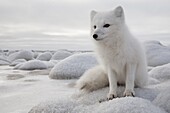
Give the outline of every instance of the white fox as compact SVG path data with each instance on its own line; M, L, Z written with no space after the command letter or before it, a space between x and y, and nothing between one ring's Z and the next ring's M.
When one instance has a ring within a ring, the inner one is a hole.
M139 87L143 87L146 85L148 81L147 66L145 53L140 43L132 36L127 27L125 23L124 13L123 8L120 6L118 7L112 11L106 12L101 12L91 11L91 35L93 38L94 42L96 46L95 52L97 53L98 60L100 64L100 65L88 70L84 74L76 83L76 87L77 87L82 90L88 91L92 91L106 86L109 85L109 92L107 98L108 99L110 100L116 97L117 97L117 84L124 84L125 86L124 96L133 96L135 95L134 88L135 86Z

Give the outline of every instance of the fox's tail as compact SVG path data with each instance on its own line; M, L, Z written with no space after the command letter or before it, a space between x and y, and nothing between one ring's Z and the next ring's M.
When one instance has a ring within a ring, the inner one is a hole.
M109 83L107 75L103 68L100 66L96 66L86 71L80 79L78 80L77 81L75 85L75 87L79 88L81 90L88 91L88 92L92 91L108 86Z

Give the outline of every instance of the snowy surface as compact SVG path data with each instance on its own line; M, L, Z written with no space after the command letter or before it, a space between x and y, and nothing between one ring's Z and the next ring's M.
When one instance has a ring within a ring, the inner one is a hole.
M29 110L34 106L44 101L49 101L56 100L62 98L69 97L75 90L68 87L67 86L68 82L69 83L74 81L68 80L60 80L60 81L49 79L49 78L46 73L46 75L41 75L47 71L44 70L30 71L12 70L12 67L5 66L1 66L0 69L0 113L28 113ZM9 75L13 76L11 75L12 73L14 77L18 75L16 74L25 76L14 80L8 80L7 77Z
M158 59L152 62L158 62L159 65L151 65L155 67L149 67L149 85L144 88L135 88L136 97L122 97L124 90L124 86L119 86L117 91L118 95L118 98L109 101L105 101L109 89L108 87L104 88L88 93L79 91L75 88L70 86L74 84L77 79L67 79L70 78L77 78L81 76L84 71L96 65L97 63L93 53L86 53L74 54L65 58L61 60L52 60L48 61L32 60L28 60L24 55L16 57L12 55L20 52L13 51L6 53L7 57L2 53L0 60L9 62L7 59L8 56L13 56L12 59L25 59L29 61L23 63L18 60L18 67L24 67L30 70L14 70L12 66L0 66L0 113L68 113L66 112L75 113L123 113L127 112L134 113L170 113L170 76L170 62L159 63L166 60ZM49 75L53 72L54 77L61 77L68 80L49 79ZM148 55L152 54L152 51L156 53L155 50L156 49L150 50L149 49L155 46L147 46L149 51ZM154 43L160 45L159 42L151 42ZM153 54L162 57L161 54ZM99 103L100 100L105 100L101 103ZM35 51L33 54L39 55ZM46 68L40 68L41 66ZM55 66L52 70L50 69ZM158 48L162 48L161 46Z

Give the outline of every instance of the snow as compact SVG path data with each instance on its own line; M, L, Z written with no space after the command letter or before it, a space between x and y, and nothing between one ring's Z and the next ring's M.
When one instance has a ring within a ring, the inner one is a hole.
M170 63L170 48L163 45L158 41L148 41L144 43L146 51L147 59L149 67L150 66L155 66L153 67L158 66L165 64Z
M0 113L28 113L32 107L40 103L40 102L47 101L58 100L58 99L67 97L70 95L72 95L75 89L68 88L67 85L69 83L74 81L68 80L62 80L58 81L49 79L47 75L38 75L34 74L34 76L30 75L30 71L14 70L10 67L6 66L1 66L0 69ZM9 80L5 77L10 74L12 74L10 73L24 75L24 77L19 79L13 80Z
M65 99L57 101L58 102L50 102L42 103L35 107L31 109L32 110L28 113L68 113L66 112L73 113L125 113L129 111L131 113L166 113L166 112L162 110L158 107L155 106L149 101L139 98L125 97L127 98L118 98L111 101L106 102L102 103L97 103L93 105L88 105L84 104L84 105L81 104L77 101L73 101Z
M11 66L15 66L21 63L23 63L27 61L24 59L16 59L18 60L14 60L10 65Z
M62 50L58 50L60 51L55 52L51 59L52 60L62 60L72 55L72 53L68 51Z
M56 64L54 68L51 71L49 75L50 78L55 79L67 79L78 78L88 69L96 65L97 63L96 59L93 53L82 53L78 54L75 54L63 60Z
M10 63L10 62L7 58L7 57L2 54L0 56L0 65L9 65Z
M8 57L9 61L13 62L14 61L18 59L32 60L34 56L33 57L33 52L26 50L22 50L18 52L15 52L9 55Z
M0 113L69 113L120 113L124 113L128 112L133 113L170 113L170 73L170 62L161 62L167 60L165 59L162 60L158 59L151 63L156 63L148 67L149 71L149 85L144 88L135 88L135 97L123 97L124 86L119 86L117 90L118 98L109 101L105 100L110 89L107 87L91 92L86 92L80 91L69 84L74 85L77 79L88 69L98 64L94 55L94 53L81 53L77 54L69 52L73 55L68 57L61 60L52 60L47 61L33 60L29 60L23 55L14 58L13 54L18 55L20 51L18 52L14 51L8 56L12 55L11 59L19 59L17 60L10 60L19 63L14 67L8 66L0 66ZM149 51L148 55L152 55L152 51L156 53L155 49L162 48L162 46L159 42L154 41L147 44L152 46L147 46ZM156 54L162 58L164 53L165 47L167 52L168 47L164 46L164 48L158 52L163 52L162 54ZM4 55L0 60L9 62ZM23 61L28 60L28 61L20 63L21 58L25 57ZM68 80L58 80L60 79L66 79ZM29 69L27 70L20 70L22 69ZM49 77L53 78L55 79L50 79ZM100 104L99 101L103 101ZM68 79L69 78L75 78L73 79ZM14 70L15 67L17 70ZM155 58L155 56L152 57Z
M49 61L50 60L52 56L51 52L45 52L40 54L39 54L36 59L39 60L45 61Z
M22 63L19 64L14 67L14 69L26 70L30 70L41 69L47 69L48 67L43 61L37 60L32 60Z
M155 103L155 105L160 107L164 109L169 113L170 113L170 90L167 90L168 91L161 92L156 98L153 102L154 105ZM170 89L170 87L168 88Z
M149 72L150 77L152 77L159 80L164 81L170 79L170 63L160 66L158 66L153 69Z
M5 61L0 59L0 65L9 65L9 62Z

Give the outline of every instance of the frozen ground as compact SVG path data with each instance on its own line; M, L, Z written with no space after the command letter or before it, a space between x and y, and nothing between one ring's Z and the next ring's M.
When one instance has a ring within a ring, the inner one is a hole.
M75 93L75 89L71 88L68 87L67 84L75 80L56 80L48 79L50 78L46 75L35 75L35 74L31 76L29 73L30 71L12 70L12 68L8 66L0 66L0 113L26 113L34 106L40 103L40 102L54 100L70 96L74 91ZM25 77L18 79L16 78L20 76L18 75L22 75ZM17 80L12 80L15 79Z
M149 85L144 88L135 88L136 97L122 97L124 87L119 87L117 92L119 97L110 101L104 101L100 104L98 100L105 100L108 92L108 87L95 91L88 93L80 92L76 89L68 86L74 82L88 69L98 64L95 57L93 53L86 52L86 53L63 50L57 51L47 51L51 53L49 53L34 51L10 51L6 52L4 51L0 51L0 113L69 113L126 113L124 112L133 113L170 113L170 56L170 47L164 45L157 41L151 41L144 43L146 49L146 53L148 62L149 78Z

